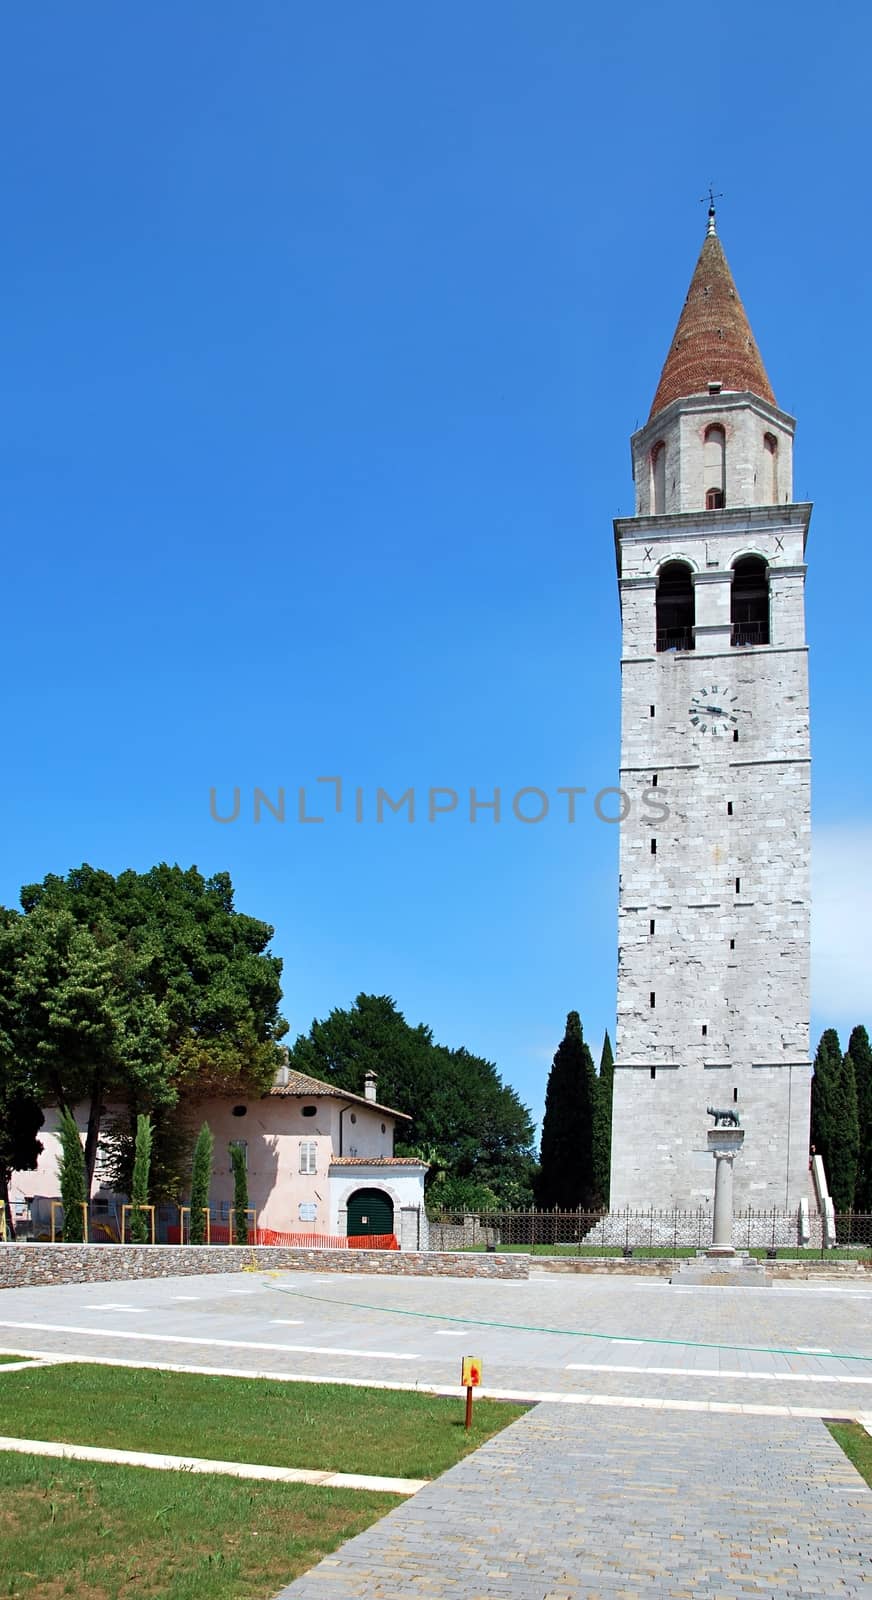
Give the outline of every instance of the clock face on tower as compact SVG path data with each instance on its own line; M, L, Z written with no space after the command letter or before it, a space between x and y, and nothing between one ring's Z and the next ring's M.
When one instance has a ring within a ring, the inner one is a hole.
M701 733L710 732L715 735L724 732L732 732L738 725L737 695L725 686L714 685L710 688L701 690L693 695L689 708L689 717L694 728Z

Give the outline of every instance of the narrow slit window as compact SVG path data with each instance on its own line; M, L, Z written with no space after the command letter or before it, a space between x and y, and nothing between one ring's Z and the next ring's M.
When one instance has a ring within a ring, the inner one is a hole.
M734 1104L738 1102L738 1088L734 1085L733 1092L733 1098Z
M650 1008L653 1009L655 1008L656 996L655 991L651 991L649 997Z
M741 892L741 879L737 876L735 879L735 891L737 894Z
M739 742L739 733L738 729L733 731L733 742Z
M733 802L728 800L727 805L727 814L732 817L733 814Z
M652 838L650 842L650 852L652 856L657 854L657 843L656 838Z
M656 1067L651 1066L650 1071L650 1076L651 1080L656 1080Z
M735 950L736 944L735 938L730 938L730 950Z
M655 930L655 920L651 919L649 922L649 934L654 936Z
M651 780L651 787L658 787L658 773L653 773Z
M707 1037L708 1030L707 1028L707 1024L702 1024L702 1037Z
M655 707L652 703L650 706L650 716L652 719L655 715Z

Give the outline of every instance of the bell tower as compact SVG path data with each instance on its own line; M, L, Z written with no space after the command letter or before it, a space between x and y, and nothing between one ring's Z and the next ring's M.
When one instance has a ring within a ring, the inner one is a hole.
M793 418L779 409L717 233L713 203L701 251L646 423L631 439L636 515L614 523L622 624L621 784L635 803L621 826L617 1031L611 1169L611 1207L697 1207L711 1196L711 1161L705 1152L706 1107L733 1108L746 1131L743 1159L735 1174L737 1207L795 1207L807 1195L811 1064L809 1060L809 711L804 611L805 549L811 506L792 501Z

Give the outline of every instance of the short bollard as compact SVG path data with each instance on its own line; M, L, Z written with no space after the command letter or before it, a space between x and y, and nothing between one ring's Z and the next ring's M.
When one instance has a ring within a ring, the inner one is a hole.
M482 1363L479 1357L463 1357L462 1362L462 1373L461 1380L462 1386L466 1388L466 1402L465 1425L466 1431L470 1428L472 1419L473 1389L481 1384Z

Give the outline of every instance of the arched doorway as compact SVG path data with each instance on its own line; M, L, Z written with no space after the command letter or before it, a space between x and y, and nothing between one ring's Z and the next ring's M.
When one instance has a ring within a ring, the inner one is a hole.
M347 1201L347 1235L367 1237L377 1235L389 1235L394 1233L394 1207L391 1198L382 1190L371 1188L355 1190Z

